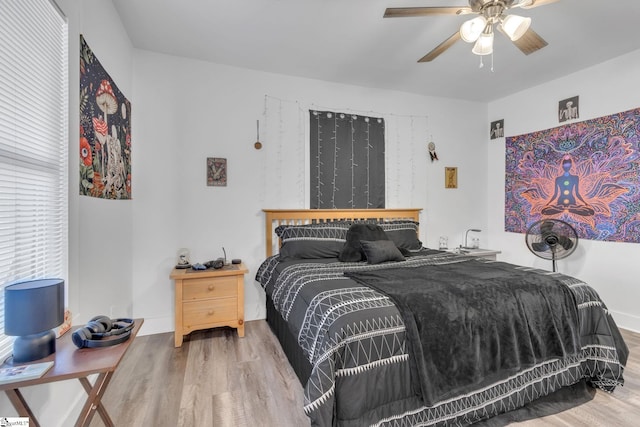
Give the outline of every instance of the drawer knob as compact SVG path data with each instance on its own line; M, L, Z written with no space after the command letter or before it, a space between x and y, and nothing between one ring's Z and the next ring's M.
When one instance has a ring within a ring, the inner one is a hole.
M209 310L207 313L207 315L211 316L212 314L213 316L214 312L213 310Z
M213 291L214 289L214 285L209 285L208 288L209 291Z

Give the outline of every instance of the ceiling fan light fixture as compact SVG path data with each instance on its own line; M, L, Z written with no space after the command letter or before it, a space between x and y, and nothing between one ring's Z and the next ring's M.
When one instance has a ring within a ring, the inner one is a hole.
M460 35L463 40L468 43L476 42L484 30L487 24L487 19L483 16L478 16L478 17L468 20L463 23L460 28Z
M527 17L523 17L516 15L508 15L501 20L501 27L505 34L513 41L520 39L526 32L529 28L531 24L531 18Z
M493 53L493 49L494 35L493 31L485 31L480 35L475 44L472 50L474 54L483 56L484 55L488 55Z

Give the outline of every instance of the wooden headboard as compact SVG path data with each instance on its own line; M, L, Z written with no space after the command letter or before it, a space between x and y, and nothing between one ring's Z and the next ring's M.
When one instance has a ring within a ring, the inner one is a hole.
M418 208L409 208L405 209L294 209L262 209L265 214L266 246L266 257L270 256L274 254L274 232L276 227L280 225L295 225L334 221L339 220L358 220L369 219L384 220L388 221L393 220L412 220L418 222L420 213L422 209Z

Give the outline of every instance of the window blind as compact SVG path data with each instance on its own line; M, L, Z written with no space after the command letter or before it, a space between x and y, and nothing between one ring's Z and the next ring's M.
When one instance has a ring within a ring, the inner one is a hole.
M67 278L68 193L68 49L66 20L54 3L48 0L2 0L0 20L0 361L10 354L13 337L4 336L4 287L14 281L50 277Z

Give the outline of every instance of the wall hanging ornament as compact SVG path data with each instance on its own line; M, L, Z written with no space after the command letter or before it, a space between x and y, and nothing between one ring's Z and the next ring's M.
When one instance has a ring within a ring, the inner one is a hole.
M435 150L436 148L435 142L431 141L428 143L428 150L430 157L430 159L433 163L434 160L439 160L437 154Z
M260 150L262 147L262 143L260 142L259 131L259 120L257 120L257 133L256 142L254 143L254 147L255 149Z

